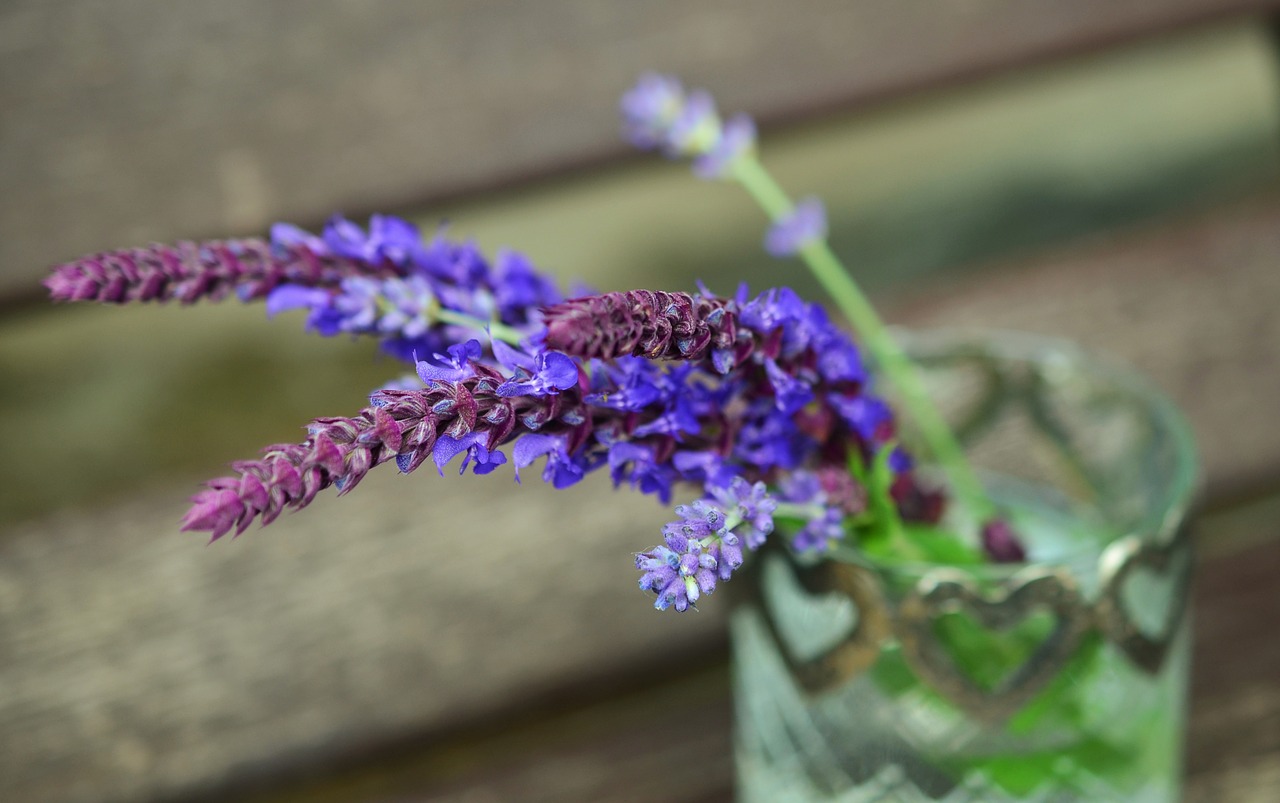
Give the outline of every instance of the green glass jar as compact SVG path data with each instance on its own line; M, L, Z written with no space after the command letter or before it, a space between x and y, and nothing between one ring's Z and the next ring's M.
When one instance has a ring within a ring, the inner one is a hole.
M849 548L816 560L779 548L756 555L746 573L732 621L739 796L750 803L802 801L1174 801L1179 799L1190 636L1186 609L1192 560L1186 517L1195 491L1196 457L1187 427L1170 402L1135 375L1058 341L1025 335L912 335L908 348L995 500L1009 513L1028 550L1027 563L962 567L924 564L877 565ZM977 522L956 521L956 532L975 533Z

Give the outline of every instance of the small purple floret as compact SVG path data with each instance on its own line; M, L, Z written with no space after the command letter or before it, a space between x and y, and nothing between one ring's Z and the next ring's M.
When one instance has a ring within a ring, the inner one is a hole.
M756 139L756 129L751 117L738 113L724 124L719 138L707 153L694 159L693 164L693 172L701 178L708 179L724 178L728 175L736 161L754 148Z
M416 361L416 369L419 377L426 385L435 382L457 382L475 375L475 370L471 363L481 358L483 352L478 340L472 339L463 344L459 344L448 347L447 354L434 353L435 362Z
M671 76L652 73L647 73L640 78L635 86L623 95L620 106L625 135L632 144L643 149L652 149L662 146L665 142L671 125L679 114L684 104L684 91L679 81Z
M1004 518L998 518L984 524L981 533L981 539L984 550L993 561L999 563L1021 563L1026 561L1027 554L1024 545L1009 523Z
M784 257L794 255L808 244L825 239L827 232L827 220L824 206L819 199L810 197L800 201L789 213L774 223L766 234L765 247L767 252L776 257Z

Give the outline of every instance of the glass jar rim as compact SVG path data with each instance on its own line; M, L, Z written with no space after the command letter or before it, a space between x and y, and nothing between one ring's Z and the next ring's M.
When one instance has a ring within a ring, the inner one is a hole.
M912 330L894 327L893 334L913 360L946 355L970 349L1011 362L1031 363L1061 370L1082 370L1090 376L1100 379L1140 402L1142 408L1172 445L1174 470L1153 508L1158 514L1135 526L1116 529L1106 541L1084 541L1045 562L993 563L962 567L965 572L976 577L1006 577L1036 566L1069 566L1094 561L1112 544L1132 536L1147 541L1169 541L1184 523L1199 492L1198 456L1191 428L1173 402L1146 377L1113 356L1087 349L1072 341L1062 338L1013 330L962 327ZM948 564L923 561L886 562L849 550L841 550L839 558L857 562L877 572L906 576L920 574L943 567L959 568Z

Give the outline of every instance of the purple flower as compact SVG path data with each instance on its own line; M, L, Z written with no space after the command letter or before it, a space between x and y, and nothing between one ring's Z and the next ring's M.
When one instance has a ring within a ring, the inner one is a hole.
M713 149L720 137L720 124L713 98L706 91L696 90L687 95L683 106L671 124L667 132L664 147L669 156L686 156L706 154Z
M323 238L314 235L293 224L278 222L271 226L269 236L273 245L280 247L286 247L298 245L303 246L318 254L326 254L331 253Z
M843 512L837 508L828 507L823 509L822 514L813 518L795 534L792 540L793 545L797 550L823 552L827 551L834 542L841 540L845 537L844 518Z
M586 466L570 457L566 449L566 440L560 436L537 434L527 434L518 441L513 450L515 475L518 483L520 469L529 466L539 457L546 456L547 460L542 476L544 481L552 483L554 488L561 489L570 486L581 480L585 474Z
M273 317L279 313L295 309L311 309L328 307L332 294L329 290L293 284L285 284L277 287L266 297L265 308L268 317Z
M377 258L377 251L362 228L357 224L339 215L334 215L327 223L322 234L323 239L328 248L334 253L351 258L369 261Z
M888 466L894 474L901 474L910 471L913 467L914 463L910 455L903 449L899 446L895 446L890 454L888 458Z
M592 361L591 375L593 392L584 397L592 405L618 410L638 412L663 398L665 394L659 386L661 370L650 361L632 357L621 357L611 364L596 360Z
M636 85L623 95L620 106L625 134L635 146L644 149L652 149L661 146L666 142L669 129L684 105L684 91L679 81L671 76L649 73L641 76Z
M769 399L764 399L768 404L767 413L749 417L740 429L733 453L733 457L764 469L776 468L795 469L802 463L812 444L797 427L792 417L777 410Z
M416 254L415 265L428 275L463 288L490 287L493 283L488 264L478 246L473 242L456 243L449 241L440 231L431 243Z
M422 246L418 230L411 222L392 216L375 214L371 217L368 232L355 223L337 215L329 220L322 234L323 241L333 253L351 258L374 262L386 261L401 268L407 268L422 250ZM295 232L289 232L287 236L297 236Z
M626 481L646 494L655 494L664 505L670 502L673 483L678 476L670 465L657 462L652 448L632 442L621 441L613 443L609 446L607 460L615 487Z
M684 479L701 482L707 488L728 486L738 475L738 469L727 463L721 455L712 451L676 451L671 458L672 464Z
M577 363L567 355L554 351L541 351L531 356L502 345L497 341L494 346L495 354L503 364L515 370L515 376L497 388L498 395L506 397L517 396L541 396L552 395L577 385L579 376Z
M640 588L656 593L655 608L662 611L673 607L678 611L685 611L703 595L712 593L719 581L726 581L743 562L742 540L727 524L750 529L754 526L743 517L734 522L717 503L705 499L675 508L678 519L665 525L663 531L665 544L636 555L636 566L642 573L639 583ZM740 498L745 500L757 523L764 524L760 517L766 515L764 498L757 498L754 488L749 487L741 496L733 495L735 514L741 511Z
M424 361L416 361L417 374L425 384L430 384L437 381L456 382L475 375L475 371L471 364L482 356L482 348L477 340L473 339L463 344L459 344L448 347L448 355L435 353L436 363Z
M828 398L833 407L866 444L875 444L891 438L893 433L893 426L892 412L886 403L879 399L865 394L851 397L839 394L833 394Z
M769 494L763 482L750 483L740 476L735 478L728 487L712 487L707 490L730 518L741 522L742 529L740 534L745 537L747 547L754 550L760 546L772 531L774 526L772 515L778 504Z
M540 274L526 256L518 252L504 250L497 253L494 269L495 274L494 289L495 301L502 321L511 324L526 324L538 308L559 303L562 297L555 283L547 277Z
M723 178L729 174L735 162L754 148L756 137L756 128L751 118L739 113L727 121L722 127L719 138L706 153L694 159L693 164L694 173L704 179Z
M434 323L433 314L437 303L435 291L423 276L411 276L405 279L393 278L384 280L380 289L380 298L374 300L381 314L376 323L377 331L383 334L406 338L415 338L423 336Z
M816 472L805 470L797 470L786 474L778 482L778 497L786 502L803 505L815 503L820 504L826 501L823 487Z
M798 202L790 212L775 222L766 234L765 249L775 257L792 256L808 244L825 239L827 231L827 223L825 209L820 199L810 197Z
M1018 563L1025 562L1027 555L1024 545L1009 523L1004 518L997 518L984 524L981 531L981 541L984 550L993 561L999 563Z
M722 124L711 95L702 90L685 91L678 80L670 76L646 74L622 97L621 106L624 134L635 146L644 149L661 149L670 157L693 157L693 173L702 178L713 179L728 176L734 163L753 149L756 136L755 125L748 116L739 114Z
M439 472L443 477L443 467L457 455L463 452L464 456L459 473L463 474L473 458L475 462L473 473L479 475L488 474L507 461L503 452L487 449L488 433L475 431L456 439L448 435L442 435L437 438L433 452L433 458Z
M703 427L692 399L686 395L676 395L669 400L664 411L647 423L637 427L634 431L635 436L665 435L680 440L682 435L699 433Z
M421 238L418 228L408 221L391 215L375 214L370 217L368 242L378 256L387 260L400 267L406 267L418 259L423 249Z
M787 414L793 414L809 403L813 398L812 388L808 383L781 369L773 359L766 359L764 363L767 375L775 393L775 404L778 410Z

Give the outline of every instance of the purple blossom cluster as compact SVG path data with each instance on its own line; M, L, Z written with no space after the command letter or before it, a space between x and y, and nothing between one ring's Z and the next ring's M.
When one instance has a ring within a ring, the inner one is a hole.
M448 347L480 334L484 326L498 324L529 335L537 330L538 308L562 300L556 283L536 270L524 254L501 250L491 265L474 242L456 243L440 233L425 244L414 224L388 215L373 215L367 230L339 216L331 220L318 237L292 226L278 225L272 231L273 242L286 247L302 244L315 251L365 264L389 267L381 275L345 277L335 286L318 287L304 282L279 284L267 298L268 315L299 308L307 310L307 328L327 336L341 333L378 336L385 351L403 360L416 360L415 355L443 353Z
M755 152L757 128L750 117L740 113L722 122L711 95L703 90L686 90L676 77L649 72L642 76L622 98L620 108L625 137L636 147L646 150L660 150L671 158L690 158L695 175L709 179L730 177L743 157ZM795 255L804 245L826 238L827 224L825 208L818 198L807 198L779 216L767 232L764 243L766 251L777 257Z
M272 233L279 244L395 268L385 277L352 276L334 285L281 284L267 297L269 310L304 306L312 326L323 332L375 332L414 346L418 382L374 392L370 406L353 418L317 418L303 443L269 446L259 459L233 463L234 475L213 480L193 500L182 527L221 535L243 532L256 518L267 524L286 509L304 507L326 486L348 493L373 466L392 461L406 474L430 460L440 472L457 459L461 471L487 475L510 462L517 478L540 463L543 479L562 489L605 467L615 485L628 485L668 503L679 485L702 489L703 499L676 509L677 519L663 529L664 543L637 556L642 588L655 593L657 608L687 609L729 576L772 530L776 501L767 487L808 472L841 472L852 455L868 462L895 439L888 406L867 392L868 378L857 348L818 307L785 288L750 297L744 287L733 298L636 290L561 301L551 283L513 253L492 270L474 248L443 242L415 246L413 231L390 218L375 218L368 231L334 220L320 237L280 226ZM839 537L852 506L841 502L833 488L801 500L815 515L796 544L817 550ZM462 328L432 317L432 304L469 315L492 312L497 322L522 335L516 344L495 337L487 347ZM901 480L914 489L909 464L901 463Z
M729 175L739 157L755 150L756 128L750 117L740 113L723 122L709 93L702 90L686 91L677 78L651 73L642 76L634 87L622 97L621 108L625 136L636 146L643 149L659 149L672 158L692 157L694 173L706 179L723 178Z
M796 254L806 245L825 239L827 234L827 221L825 207L819 199L811 197L799 201L787 214L775 221L766 234L764 245L766 251L776 257L784 257Z
M149 245L151 246L98 253L56 267L44 283L54 301L90 301L119 304L124 303L177 301L186 305L203 300L219 300L233 293L245 301L263 298L282 285L296 283L314 288L335 287L349 277L392 275L394 267L334 254L320 241L246 239Z

